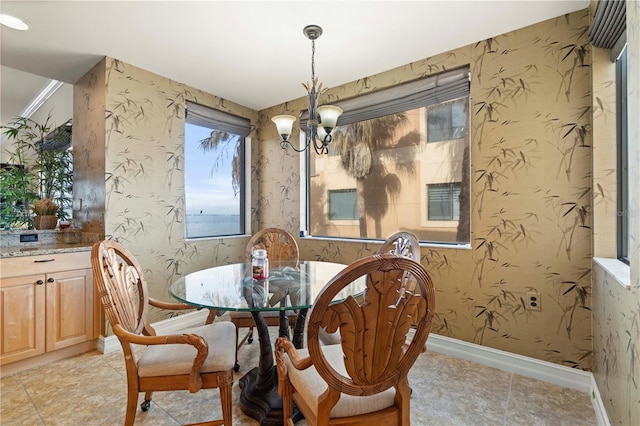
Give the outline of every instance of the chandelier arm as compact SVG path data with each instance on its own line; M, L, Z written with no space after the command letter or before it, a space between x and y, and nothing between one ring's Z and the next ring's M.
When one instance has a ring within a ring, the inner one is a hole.
M301 153L305 151L309 146L310 138L309 140L308 135L306 135L305 138L305 145L303 148L299 149L294 146L289 140L281 140L280 144L281 148L282 149L286 149L290 147L296 152Z
M320 155L328 154L328 148L327 146L323 144L319 146L314 142L314 149L317 154Z
M314 151L319 155L328 154L327 138L329 135L326 136L322 139L320 139L317 133L317 128L313 127L311 131L311 137L313 141Z

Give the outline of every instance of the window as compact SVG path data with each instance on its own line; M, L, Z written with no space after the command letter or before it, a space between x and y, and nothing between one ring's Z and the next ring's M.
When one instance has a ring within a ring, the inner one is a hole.
M444 184L433 184L427 185L428 201L428 220L433 221L455 221L459 220L460 214L460 203L461 183L446 183Z
M329 220L357 220L356 191L355 189L348 189L344 190L335 190L329 191Z
M308 155L306 195L307 199L307 218L302 230L305 235L366 240L382 240L398 230L411 231L422 241L461 244L469 244L470 190L469 173L462 172L469 169L469 87L468 68L464 68L337 103L344 110L329 146L329 155L317 155L310 149ZM438 134L439 143L428 143L431 129ZM435 189L428 194L424 189L428 186ZM438 125L441 118L445 124Z
M185 238L213 237L244 234L245 200L245 137L249 134L250 126L248 120L202 106L188 102L185 123Z
M462 99L451 102L444 103L432 106L427 109L427 128L428 142L433 142L446 141L465 137L466 132L467 118L465 100Z
M629 265L629 204L628 169L629 162L628 153L627 108L627 50L625 47L616 63L616 95L617 109L616 113L617 121L617 189L618 198L617 231L618 258Z

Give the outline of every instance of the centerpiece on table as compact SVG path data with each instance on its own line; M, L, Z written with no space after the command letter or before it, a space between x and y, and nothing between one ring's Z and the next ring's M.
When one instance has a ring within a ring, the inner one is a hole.
M34 224L35 229L39 230L50 229L55 229L57 222L57 212L59 208L50 198L44 198L34 202L33 211L35 213Z

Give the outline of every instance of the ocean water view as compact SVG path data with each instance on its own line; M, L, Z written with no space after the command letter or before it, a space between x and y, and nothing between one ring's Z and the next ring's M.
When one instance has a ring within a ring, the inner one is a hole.
M185 218L186 222L186 237L191 238L206 237L224 235L236 235L241 233L240 220L240 215L199 214L187 214Z

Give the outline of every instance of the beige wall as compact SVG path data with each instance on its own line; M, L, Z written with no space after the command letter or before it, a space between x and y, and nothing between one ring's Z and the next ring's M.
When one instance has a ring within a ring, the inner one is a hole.
M628 113L630 208L630 286L624 289L617 276L594 261L593 300L593 319L594 375L611 423L615 425L640 425L640 223L640 24L640 1L627 1ZM593 161L594 235L595 256L615 259L616 215L611 213L617 211L616 203L615 150L615 91L615 65L609 60L609 52L593 48L593 65L594 157Z

